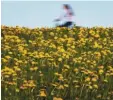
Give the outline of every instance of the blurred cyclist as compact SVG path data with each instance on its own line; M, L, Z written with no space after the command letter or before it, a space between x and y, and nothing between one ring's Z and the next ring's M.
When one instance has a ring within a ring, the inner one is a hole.
M57 26L60 27L70 27L73 23L74 12L73 11L70 5L66 4L65 5L64 3L63 8L65 12L64 14L59 17L60 18L55 19L55 21L61 21L62 19L66 19L65 20L64 24Z

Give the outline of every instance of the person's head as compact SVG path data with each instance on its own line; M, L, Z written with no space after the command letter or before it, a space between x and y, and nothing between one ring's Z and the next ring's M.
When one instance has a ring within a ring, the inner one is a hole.
M69 8L71 7L67 4L63 4L63 8L67 10L71 9Z
M70 11L70 15L74 15L74 13L70 5L68 4L63 4L63 9L65 10L69 10Z

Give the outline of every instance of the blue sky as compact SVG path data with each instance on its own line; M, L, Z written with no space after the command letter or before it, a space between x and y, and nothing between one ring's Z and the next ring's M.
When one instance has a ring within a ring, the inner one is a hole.
M92 27L95 26L102 26L107 27L112 26L113 28L113 1L2 1L1 4L1 24L3 25L14 26L18 25L19 26L24 26L33 28L36 27L54 27L54 25L53 21L56 17L60 15L62 11L62 4L70 4L72 7L76 15L75 17L75 21L77 25L84 26Z

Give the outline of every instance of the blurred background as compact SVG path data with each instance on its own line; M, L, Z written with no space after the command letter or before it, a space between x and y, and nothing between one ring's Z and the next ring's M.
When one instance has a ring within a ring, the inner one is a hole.
M65 4L70 4L72 7L74 11L75 15L74 22L77 24L75 25L90 27L97 26L101 26L108 27L113 26L113 1L4 1L2 0L1 5L1 23L2 25L13 26L17 26L15 25L29 27L33 28L38 27L54 27L54 22L52 21L62 13L62 5Z

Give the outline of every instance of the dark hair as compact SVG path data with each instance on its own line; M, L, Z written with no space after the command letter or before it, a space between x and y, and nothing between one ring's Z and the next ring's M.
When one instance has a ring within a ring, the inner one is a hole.
M67 4L62 5L67 9L70 9L70 6Z
M74 13L70 5L68 4L63 4L63 6L67 9L71 11L70 14L70 15L74 15Z

